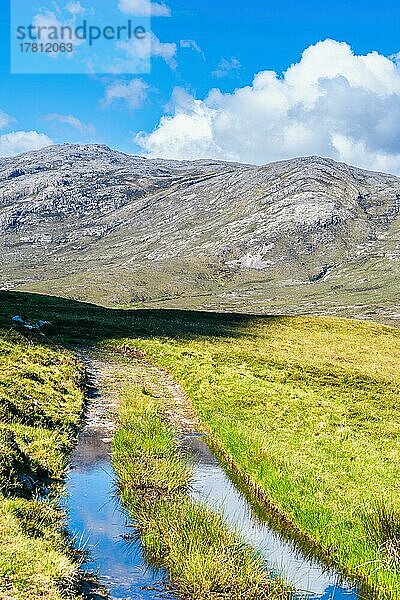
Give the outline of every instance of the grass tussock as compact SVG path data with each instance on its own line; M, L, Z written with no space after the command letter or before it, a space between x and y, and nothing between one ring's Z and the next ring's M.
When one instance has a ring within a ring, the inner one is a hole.
M386 555L386 563L391 567L400 571L400 511L398 507L394 507L392 503L383 501L381 498L375 502L366 514L365 520L367 532L375 542L382 550L383 555Z
M155 498L168 498L184 490L188 484L190 476L189 466L179 457L171 428L161 418L152 400L138 391L136 397L136 407L131 407L129 401L130 393L126 397L120 413L120 427L115 436L113 444L113 459L119 479L120 486L124 493L133 492L145 500L151 500ZM143 406L138 406L137 399L141 397L143 402ZM134 387L130 394L135 395Z
M54 350L11 331L0 330L0 598L6 600L59 600L75 597L78 566L70 550L70 541L64 527L63 515L49 499L38 500L52 481L58 481L64 474L68 458L79 423L82 410L83 396L81 389L82 371L72 355L62 350Z
M190 501L186 490L190 482L190 465L180 454L173 430L164 420L156 399L138 387L132 387L125 393L120 410L120 423L113 444L113 462L119 481L123 502L130 511L143 545L145 553L151 563L165 568L182 598L194 598L204 600L231 598L247 600L277 599L290 597L280 582L270 578L260 557L243 543L238 535L227 527L220 516L203 505Z

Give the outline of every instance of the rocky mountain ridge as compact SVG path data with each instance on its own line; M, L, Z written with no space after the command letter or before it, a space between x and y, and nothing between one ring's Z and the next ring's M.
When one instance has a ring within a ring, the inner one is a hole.
M186 162L155 160L126 155L98 145L62 145L0 160L0 245L2 253L2 287L41 291L110 304L154 305L271 312L318 312L372 316L376 313L396 320L399 264L400 179L391 175L370 172L320 157L307 157L260 166L208 161Z

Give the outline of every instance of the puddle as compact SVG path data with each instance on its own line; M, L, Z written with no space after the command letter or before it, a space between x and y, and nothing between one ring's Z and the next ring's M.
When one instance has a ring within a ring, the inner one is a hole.
M97 380L93 379L88 395L90 399L87 422L71 461L72 467L67 480L67 509L69 517L69 531L76 537L78 545L88 552L89 557L83 568L97 576L99 583L108 590L110 600L139 600L172 599L172 595L166 592L163 583L169 580L164 570L156 570L149 565L143 555L140 541L125 541L124 536L130 536L134 531L122 506L115 488L115 476L110 459L110 439L113 434L113 423L109 413L113 407L111 399L100 394L97 388ZM195 500L204 502L212 508L223 512L226 522L240 531L246 542L256 548L265 558L273 573L280 576L298 590L296 599L321 600L371 600L371 596L361 593L352 583L344 581L340 574L302 551L296 542L277 530L267 512L255 508L228 476L206 443L202 435L184 435L181 440L184 451L190 455L193 466L193 481L190 493Z
M67 481L67 507L69 518L69 530L76 538L79 545L89 552L89 560L84 565L84 570L98 574L99 583L109 589L109 598L113 600L133 600L171 598L163 590L162 581L168 580L164 572L153 570L146 562L143 556L140 542L125 541L121 536L133 533L128 519L115 492L115 476L110 461L110 444L102 430L89 428L83 431L77 448L72 457L72 468Z
M306 556L298 547L294 541L287 540L270 525L267 514L263 515L257 513L227 475L202 437L190 435L182 438L182 446L194 462L194 476L191 493L193 498L204 502L213 509L222 511L228 524L236 526L246 541L262 553L274 573L279 575L298 590L296 598L306 598L310 600L367 600L366 596L359 591L354 584L344 581L340 574L330 569L317 560Z

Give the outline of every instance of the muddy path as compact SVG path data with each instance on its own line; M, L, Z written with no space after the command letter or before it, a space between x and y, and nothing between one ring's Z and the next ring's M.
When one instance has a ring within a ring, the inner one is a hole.
M227 523L238 530L245 541L257 549L264 556L269 569L297 588L296 598L308 598L312 600L363 600L368 597L334 570L301 548L289 531L284 533L268 512L263 512L235 482L229 470L223 468L207 443L207 438L186 394L167 372L149 363L141 356L126 350L121 355L101 354L91 348L80 353L89 374L86 424L72 460L72 468L68 481L68 495L69 527L84 543L89 556L85 569L94 573L103 587L100 597L107 597L111 600L128 600L172 597L167 591L168 579L164 572L154 571L146 562L139 542L127 545L123 537L132 532L132 525L120 504L110 458L112 437L115 429L115 419L118 406L118 391L125 386L139 385L162 400L167 420L175 427L182 449L188 456L193 467L193 475L190 493L194 500L203 502L213 509L222 513Z
M100 357L90 349L80 356L87 369L87 395L88 401L85 418L85 424L80 436L78 445L71 459L71 468L67 481L67 506L69 530L77 541L77 545L87 553L88 558L82 569L86 572L84 591L89 600L151 600L172 597L167 591L168 577L164 572L155 570L147 562L143 554L140 541L132 542L131 537L133 524L121 505L118 494L116 478L111 462L111 442L115 430L118 405L118 390L123 381L123 374L118 365L108 358Z

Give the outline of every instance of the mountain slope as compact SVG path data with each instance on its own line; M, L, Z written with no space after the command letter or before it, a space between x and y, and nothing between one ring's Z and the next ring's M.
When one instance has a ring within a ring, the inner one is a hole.
M400 180L393 176L369 172L317 157L295 159L261 167L209 161L184 162L153 160L121 154L103 146L64 145L51 147L0 161L0 245L3 257L2 287L41 291L110 304L155 302L162 305L281 312L330 312L360 316L376 314L382 318L397 319L396 297L399 280Z

